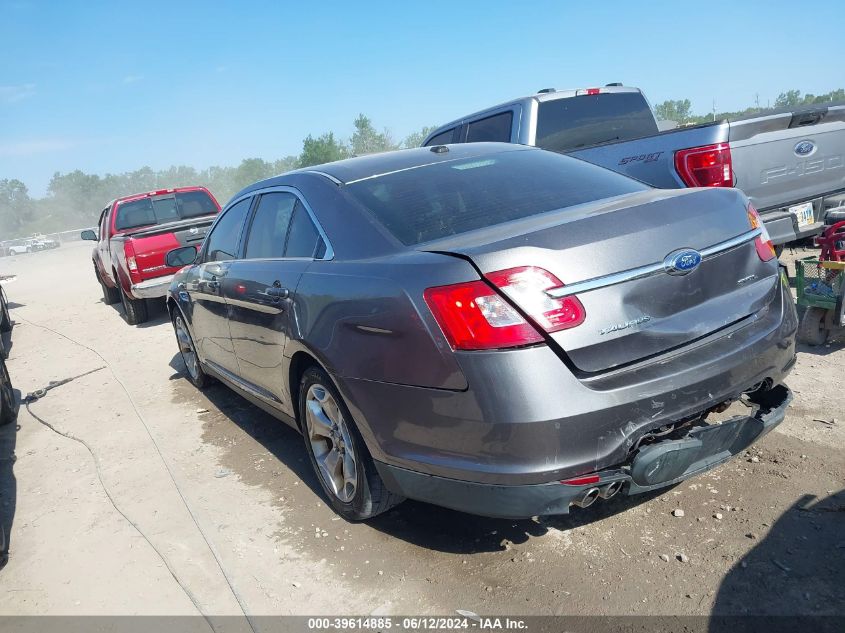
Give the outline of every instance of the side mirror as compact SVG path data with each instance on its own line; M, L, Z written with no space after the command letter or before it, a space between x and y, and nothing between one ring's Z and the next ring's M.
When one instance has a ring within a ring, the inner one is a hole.
M97 235L94 230L83 230L80 235L82 240L94 241L98 241Z
M185 246L169 251L165 257L165 262L168 267L182 267L195 263L197 256L197 249L193 246Z

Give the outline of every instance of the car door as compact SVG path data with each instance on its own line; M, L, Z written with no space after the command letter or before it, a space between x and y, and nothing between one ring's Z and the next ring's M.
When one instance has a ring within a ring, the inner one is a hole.
M224 286L227 282L229 270L234 260L238 257L243 229L253 197L247 197L236 202L223 211L207 237L200 255L200 263L194 266L184 286L189 296L191 308L190 320L196 346L203 360L207 363L234 374L238 374L238 365L232 344L228 322L228 308L224 295Z
M109 232L108 228L109 212L109 205L101 213L98 226L98 240L96 245L97 257L101 275L111 280L116 284L110 265L111 259L109 249Z
M295 296L300 277L315 257L325 256L325 244L308 209L296 192L288 187L262 193L255 207L245 242L243 258L231 265L226 290L226 298L230 305L230 331L242 378L252 386L256 394L270 404L285 411L291 410L287 397L287 366L284 360L285 344L296 327Z

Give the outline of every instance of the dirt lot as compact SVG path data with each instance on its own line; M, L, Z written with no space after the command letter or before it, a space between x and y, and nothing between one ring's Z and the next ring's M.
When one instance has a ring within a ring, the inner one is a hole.
M251 614L454 614L458 608L482 614L845 614L845 349L840 345L801 350L789 383L796 395L787 420L748 453L706 475L650 497L615 499L561 518L519 521L489 520L410 501L367 524L349 524L335 516L323 502L298 435L218 384L201 394L183 378L172 330L162 306L143 327L127 327L118 309L103 304L91 270L90 246L78 243L50 252L0 259L0 273L19 275L7 288L15 322L8 365L16 388L25 394L53 382L97 370L57 388L19 414L18 426L0 429L0 516L9 536L9 562L0 574L0 614L196 614L239 614L242 607ZM57 434L36 418L90 447Z

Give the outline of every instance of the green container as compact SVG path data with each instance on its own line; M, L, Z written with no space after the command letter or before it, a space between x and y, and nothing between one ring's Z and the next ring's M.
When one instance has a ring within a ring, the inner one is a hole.
M835 309L838 298L842 292L843 284L845 280L845 270L839 268L840 264L835 264L831 262L821 262L813 257L796 261L796 291L798 304L809 307L818 307L826 309ZM832 265L838 268L825 267Z

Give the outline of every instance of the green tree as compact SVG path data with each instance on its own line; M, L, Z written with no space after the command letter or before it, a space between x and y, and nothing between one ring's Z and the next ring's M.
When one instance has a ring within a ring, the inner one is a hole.
M299 157L298 164L299 167L306 167L331 162L349 157L349 150L346 145L336 139L332 132L328 132L315 139L310 134L303 140L303 150Z
M32 222L34 206L25 184L18 179L1 179L0 184L0 235L5 239L22 236L22 228Z
M693 117L691 110L691 103L689 99L681 100L667 100L655 106L654 111L657 120L674 121L681 125L691 121Z
M362 113L354 120L355 131L350 140L351 151L353 155L357 156L393 150L399 147L393 140L388 130L378 132L373 125L371 120Z
M780 93L776 99L774 104L775 108L787 107L791 107L799 105L802 103L800 90L789 90L784 93Z
M403 148L413 148L420 147L425 138L438 126L425 126L418 131L412 133L405 138L402 144Z

